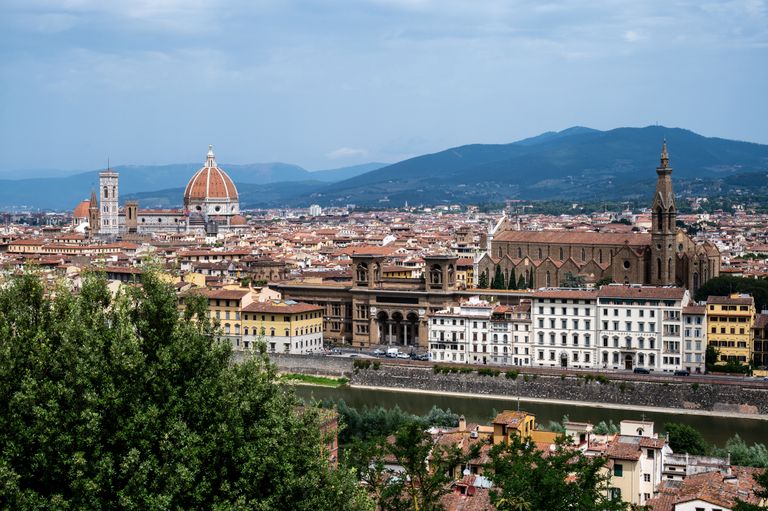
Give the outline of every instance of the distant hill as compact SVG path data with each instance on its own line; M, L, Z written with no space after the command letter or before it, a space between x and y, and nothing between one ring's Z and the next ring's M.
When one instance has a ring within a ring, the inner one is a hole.
M634 198L648 195L654 188L662 140L667 139L676 183L699 179L716 180L730 175L768 171L768 145L705 137L685 129L652 126L643 128L619 128L605 132L577 126L560 132L550 132L514 143L493 145L476 144L457 147L413 158L336 183L297 199L297 203L317 202L322 205L353 203L364 205L400 205L407 200L410 204L464 203L480 203L514 198L537 199L579 199Z
M239 195L241 208L252 208L281 207L287 202L301 196L306 196L328 184L320 181L291 181L262 184L242 183L235 182ZM123 200L137 199L141 207L152 208L157 207L164 208L182 206L184 188L173 188L149 192L129 194L122 197Z
M71 210L80 201L89 197L91 189L98 185L98 171L90 171L61 177L52 177L12 180L0 179L0 208L26 206L32 208ZM346 179L381 167L386 164L375 163L311 172L296 165L281 163L258 163L245 165L227 164L220 165L237 184L267 184L281 182L313 182L317 185L310 188L304 186L296 187L304 192L308 192L329 183ZM120 173L120 189L121 201L133 194L160 190L160 195L170 189L183 188L194 173L201 168L202 163L188 163L157 166L126 165L113 167ZM177 202L181 201L180 194Z

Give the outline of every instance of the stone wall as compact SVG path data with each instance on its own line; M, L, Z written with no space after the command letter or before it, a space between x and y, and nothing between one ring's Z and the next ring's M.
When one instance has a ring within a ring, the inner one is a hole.
M353 374L351 383L379 387L418 389L439 392L458 392L474 394L489 394L505 396L562 400L655 407L662 407L756 414L768 414L768 389L741 385L718 385L687 380L673 383L665 382L633 381L620 380L601 383L595 380L587 381L585 377L519 374L516 379L506 378L504 371L498 376L481 376L476 373L454 374L435 374L429 368L382 365L379 370L365 369Z
M506 378L504 371L498 376L480 376L476 372L459 374L435 374L430 366L416 366L381 364L378 370L372 368L353 370L354 359L335 357L274 354L270 356L282 372L286 372L351 377L352 384L389 388L418 389L439 392L457 392L531 398L582 401L586 402L715 411L729 413L768 414L768 388L748 382L728 385L698 382L693 378L682 378L667 382L616 380L603 383L583 377L519 373L516 379Z

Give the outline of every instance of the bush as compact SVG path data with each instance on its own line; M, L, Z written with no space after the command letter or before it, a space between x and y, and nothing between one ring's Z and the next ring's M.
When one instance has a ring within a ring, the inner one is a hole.
M511 371L506 371L505 376L508 379L516 380L519 374L519 371L515 370L509 370Z
M627 383L622 381L619 385L618 387L621 393L624 393L627 388Z
M499 375L501 371L499 369L489 368L481 368L477 370L477 374L481 376L488 376L495 377Z
M610 380L604 375L598 375L594 377L596 381L601 384L606 385L610 383Z
M529 381L529 377L528 374L524 374L523 378L524 382L528 382Z
M356 369L369 369L371 366L371 361L369 360L355 360L353 363L353 367Z
M372 366L374 370L379 370L381 365L381 362L379 361L375 361L374 363L373 361L373 366Z

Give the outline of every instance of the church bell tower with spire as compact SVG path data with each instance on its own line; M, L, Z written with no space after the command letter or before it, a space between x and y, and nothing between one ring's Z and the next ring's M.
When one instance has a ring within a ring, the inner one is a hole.
M653 285L664 286L676 284L676 255L675 251L676 225L676 210L671 178L672 169L669 165L669 156L665 139L662 150L660 165L656 170L658 177L652 208L651 281Z

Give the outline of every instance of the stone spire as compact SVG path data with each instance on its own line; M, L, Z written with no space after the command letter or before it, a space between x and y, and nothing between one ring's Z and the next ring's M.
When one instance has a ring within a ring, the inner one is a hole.
M662 148L660 164L656 170L658 177L652 208L651 283L655 285L674 285L676 281L676 252L675 248L676 240L676 207L671 177L672 169L669 165L669 155L666 141L665 139Z

